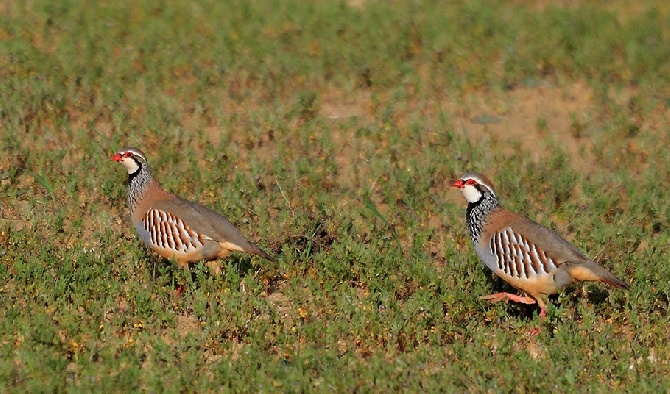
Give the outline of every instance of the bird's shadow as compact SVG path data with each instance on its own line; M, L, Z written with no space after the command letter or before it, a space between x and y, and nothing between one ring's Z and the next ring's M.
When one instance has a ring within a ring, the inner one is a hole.
M149 256L150 266L150 276L153 283L160 286L168 287L174 290L181 289L184 285L195 288L200 287L202 278L210 277L215 280L225 280L227 270L234 269L241 278L254 274L255 270L250 256L236 254L232 254L224 259L219 259L217 263L221 270L218 275L203 261L191 263L185 268L180 266L173 260L154 255Z
M599 305L607 302L607 298L609 297L609 291L605 288L594 285L589 285L585 288L587 296L589 302L594 305ZM574 292L574 287L570 289Z
M564 289L559 293L550 295L548 298L549 307L558 308L563 304L567 306L578 303L579 294L582 290L581 284L573 284ZM596 307L609 303L608 299L610 292L607 288L591 283L582 288L589 303ZM523 294L494 274L486 267L481 267L480 269L483 276L487 277L488 286L491 290L491 293L506 292L513 294ZM514 307L508 309L510 315L526 319L533 319L534 315L539 312L538 304L528 305L513 302L507 304Z

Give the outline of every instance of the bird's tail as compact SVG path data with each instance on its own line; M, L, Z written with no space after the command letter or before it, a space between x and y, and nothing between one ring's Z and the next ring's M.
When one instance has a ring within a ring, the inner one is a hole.
M264 251L259 247L255 245L253 246L256 246L254 250L251 252L269 261L273 262L277 262L276 258L270 255Z
M221 247L221 254L219 254L219 257L224 257L228 255L232 251L236 251L249 253L257 255L272 262L277 262L276 258L271 256L254 243L245 238L240 234L240 238L234 243L227 241L219 243Z
M599 281L610 285L614 287L628 289L630 288L629 284L618 278L606 269L591 261L578 264L572 264L568 269L569 273L574 279L582 281Z

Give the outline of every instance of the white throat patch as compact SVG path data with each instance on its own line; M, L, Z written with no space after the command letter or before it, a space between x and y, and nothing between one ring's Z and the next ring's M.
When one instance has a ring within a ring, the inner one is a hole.
M482 196L482 194L475 186L471 185L466 185L461 189L465 198L468 203L474 203L480 200Z
M139 168L138 164L136 162L133 158L124 158L121 160L121 164L127 169L128 173L128 174L132 174L136 172Z

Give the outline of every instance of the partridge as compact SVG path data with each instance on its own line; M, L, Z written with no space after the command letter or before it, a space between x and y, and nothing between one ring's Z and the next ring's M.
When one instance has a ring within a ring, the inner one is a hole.
M486 266L502 279L528 296L500 293L479 297L494 302L508 300L529 304L537 303L541 310L540 317L546 317L546 297L559 291L575 281L594 281L603 282L618 288L629 288L628 284L619 279L607 270L585 256L578 249L555 232L527 218L512 212L500 206L491 183L486 177L476 173L469 172L453 183L452 187L460 188L468 204L466 215L466 222L476 253Z
M188 263L203 260L214 263L215 259L227 256L234 251L252 253L273 262L273 258L244 236L230 221L220 214L205 207L184 199L164 190L152 176L145 154L137 148L130 147L122 149L112 156L111 160L121 163L128 171L127 200L133 224L140 237L150 248L163 257L175 260L181 267L187 267Z

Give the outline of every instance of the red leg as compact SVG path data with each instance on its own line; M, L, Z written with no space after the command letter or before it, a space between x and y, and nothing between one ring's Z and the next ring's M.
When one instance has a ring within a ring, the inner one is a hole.
M217 260L211 260L206 262L207 267L209 268L210 272L214 274L214 276L220 276L222 270L221 269L219 265Z
M547 315L547 311L545 307L540 305L541 311L539 315L539 318L543 320L546 319ZM531 336L539 335L537 334L541 331L541 327L538 327L533 329L527 333Z
M183 292L184 288L183 286L179 285L175 291L175 298L178 298L181 293Z
M511 301L531 305L537 303L537 301L530 297L501 292L499 293L483 296L478 297L483 300L488 300L493 303L504 301L506 302ZM541 319L545 319L547 315L546 309L543 303L540 303L540 312L539 316ZM538 334L540 330L540 326L528 332L529 335L534 336Z

